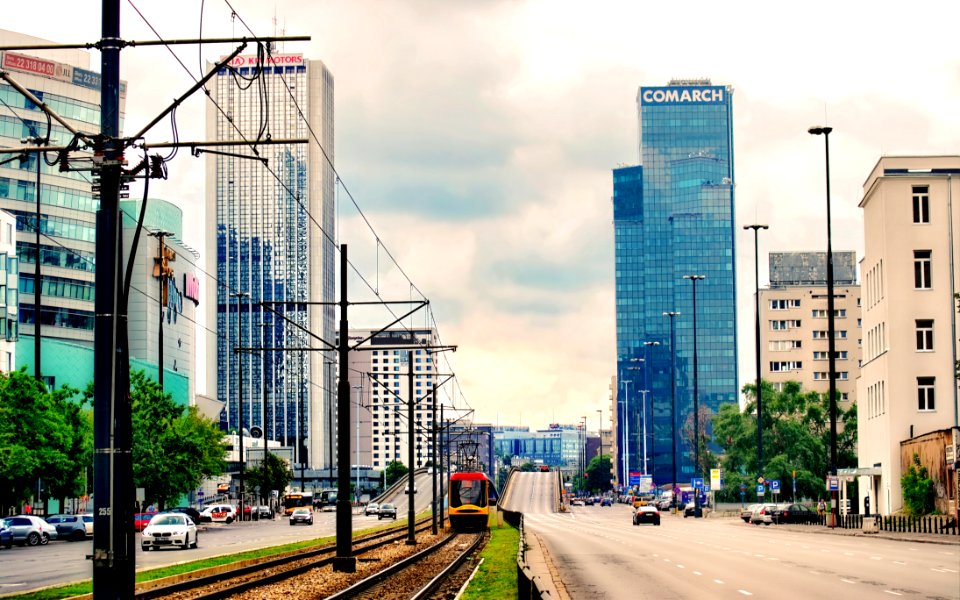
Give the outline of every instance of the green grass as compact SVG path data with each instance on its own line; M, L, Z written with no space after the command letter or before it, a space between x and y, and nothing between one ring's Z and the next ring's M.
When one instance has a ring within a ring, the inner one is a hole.
M463 600L486 600L490 598L506 598L517 597L517 566L516 562L519 544L519 530L502 521L494 522L497 516L491 515L490 539L480 556L484 561L462 596Z

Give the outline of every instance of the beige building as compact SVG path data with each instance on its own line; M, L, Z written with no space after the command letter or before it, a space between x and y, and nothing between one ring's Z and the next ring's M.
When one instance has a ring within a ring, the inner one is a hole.
M958 424L957 386L954 367L958 352L955 301L958 275L957 233L960 229L960 211L952 206L954 198L960 200L960 156L929 156L925 157L882 157L864 182L864 194L860 205L864 214L865 254L861 262L863 290L863 357L858 389L859 467L872 469L877 474L861 479L860 494L871 493L871 503L882 515L902 510L901 477L901 442Z
M798 381L805 390L827 394L829 389L826 252L770 253L770 288L760 289L761 377L779 390L786 381ZM861 331L860 324L860 287L857 283L855 252L834 252L834 288L836 375L836 388L840 396L840 406L846 409L856 398L856 381L859 371Z

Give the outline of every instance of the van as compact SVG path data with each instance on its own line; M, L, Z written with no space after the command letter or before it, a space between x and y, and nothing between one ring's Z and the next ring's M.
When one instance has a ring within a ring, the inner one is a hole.
M200 520L203 522L224 522L228 524L233 522L236 518L236 510L232 505L222 504L215 504L207 507L200 513Z

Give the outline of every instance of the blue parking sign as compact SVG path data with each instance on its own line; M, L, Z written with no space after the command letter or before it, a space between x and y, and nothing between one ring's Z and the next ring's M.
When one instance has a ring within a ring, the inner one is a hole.
M759 495L763 495L765 491L765 485L761 483L756 485L756 493Z
M770 487L772 492L775 493L779 493L780 491L780 481L778 480L772 480L768 483L770 483Z
M695 489L701 489L704 487L704 483L703 478L693 478L691 481L691 486Z

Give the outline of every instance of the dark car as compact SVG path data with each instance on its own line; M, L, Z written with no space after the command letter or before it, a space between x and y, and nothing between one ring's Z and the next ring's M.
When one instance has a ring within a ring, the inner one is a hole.
M660 514L658 509L652 505L644 505L636 509L633 515L633 525L636 526L642 523L649 523L658 526L660 525Z
M819 518L816 512L807 507L797 504L783 504L777 506L771 513L772 522L776 524L799 524L814 523L818 522Z
M59 514L55 514L45 518L48 523L55 526L58 539L66 539L72 541L81 541L87 539L86 527L82 518L80 515Z
M396 520L397 518L397 509L395 505L390 503L384 503L380 504L378 512L378 521L386 517L390 517Z
M196 525L200 524L200 512L192 507L183 506L181 507L176 507L168 509L164 512L169 512L187 514L194 523Z
M313 525L313 510L309 507L299 507L294 509L289 518L289 524L292 526L298 523L303 523L309 525Z
M587 497L583 499L584 501L585 506L593 506L594 504L594 499L591 497Z
M612 502L611 498L605 497L601 500L600 506L603 507L607 507L612 506Z
M12 547L13 541L13 533L7 528L2 520L0 520L0 547L3 547L9 549Z

